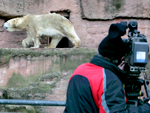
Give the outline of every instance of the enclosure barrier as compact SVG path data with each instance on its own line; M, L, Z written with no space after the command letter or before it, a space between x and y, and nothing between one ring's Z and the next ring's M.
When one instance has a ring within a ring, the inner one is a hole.
M0 104L7 105L5 104L10 105L26 105L41 106L65 106L66 102L64 101L52 101L38 100L23 100L9 99L0 99Z

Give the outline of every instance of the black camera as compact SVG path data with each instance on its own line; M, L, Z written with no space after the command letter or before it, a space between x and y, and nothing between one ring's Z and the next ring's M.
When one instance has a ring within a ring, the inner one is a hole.
M150 97L148 92L147 85L148 85L146 80L141 79L140 76L141 72L146 72L146 66L148 62L148 59L149 45L147 41L147 37L139 32L137 28L138 28L138 24L137 21L133 20L132 20L128 22L128 25L127 22L122 22L121 23L125 25L125 23L126 23L127 27L128 29L129 27L128 35L128 39L123 39L124 43L126 47L126 50L125 50L127 54L125 56L125 62L124 71L128 72L127 73L127 79L125 83L125 89L126 93L127 101L128 106L138 106L139 104L138 97L141 96L142 96L141 90L141 86L144 85L145 87L146 92L147 96L147 99L143 100L146 101L150 99Z
M139 33L141 32L137 30L138 26L138 24L136 20L133 20L129 21L129 22L127 26L129 28L128 35L129 39L124 39L125 44L127 48L127 57L125 61L125 65L124 70L127 71L131 72L132 73L139 73L143 71L146 71L146 65L148 62L148 58L149 46L147 41L147 37L144 35Z

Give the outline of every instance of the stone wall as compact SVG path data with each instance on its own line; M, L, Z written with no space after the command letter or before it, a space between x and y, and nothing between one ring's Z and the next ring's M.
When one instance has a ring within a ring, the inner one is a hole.
M76 68L79 65L85 62L89 62L90 60L96 52L94 49L89 49L83 48L77 49L73 49L69 48L71 49L59 49L45 50L37 49L39 50L23 49L0 49L0 97L3 98L7 99L34 100L65 101L66 99L66 91L69 79L73 72ZM62 113L64 109L64 107L51 107L35 106L34 108L36 112L37 113ZM10 107L13 107L8 105L6 106L1 106L0 109L1 112L14 112L16 108L18 111L19 112L20 107L16 106L14 106L14 109ZM18 110L17 107L19 108Z
M84 18L92 20L99 20L97 19L104 20L113 19L117 17L124 18L124 17L129 18L150 18L150 13L149 15L150 6L149 8L150 2L147 0L143 1L143 0L111 0L91 0L93 1L87 0L81 0L82 18Z
M150 42L149 36L150 37L149 31L150 29L150 22L149 20L150 16L149 12L150 8L149 7L150 3L149 0L112 0L91 0L93 1L87 0L50 0L52 1L46 0L32 0L28 1L24 0L1 0L0 5L0 26L7 20L15 17L30 14L43 14L51 12L58 12L64 15L63 11L64 12L68 15L70 21L72 22L75 27L75 29L81 40L81 47L96 48L97 48L100 41L107 35L110 24L122 21L130 21L131 19L135 19L137 20L139 24L138 29L141 33L141 34L145 34L148 39L149 44ZM21 41L26 37L26 33L24 32L6 32L1 26L0 28L0 47L5 48L22 48ZM124 36L124 38L129 38L126 36Z

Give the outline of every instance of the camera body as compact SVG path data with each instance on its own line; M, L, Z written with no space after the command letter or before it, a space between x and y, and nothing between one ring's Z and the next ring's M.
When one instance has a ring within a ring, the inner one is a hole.
M129 21L129 22L127 26L129 28L128 35L129 39L125 39L124 41L127 48L127 57L125 61L125 66L124 70L127 71L131 72L129 73L133 73L137 74L135 73L145 72L146 70L146 66L148 62L148 55L149 49L149 45L147 41L147 37L146 37L137 30L138 26L138 25L137 21L133 20Z
M138 26L138 25L137 21L133 20L129 21L128 26L126 21L127 28L129 28L128 35L128 39L125 39L123 40L126 47L126 50L125 50L127 54L125 56L125 62L124 71L128 72L127 73L127 79L125 83L125 88L127 100L127 103L129 107L132 106L138 106L139 104L138 97L143 95L141 91L141 86L144 85L146 86L145 81L141 79L140 78L140 73L142 72L146 72L146 66L148 62L148 59L149 45L147 41L147 38L137 30ZM126 24L124 23L123 23L124 25Z

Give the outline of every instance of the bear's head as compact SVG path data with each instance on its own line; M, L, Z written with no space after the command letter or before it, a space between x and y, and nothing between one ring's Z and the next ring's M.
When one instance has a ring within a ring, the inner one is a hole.
M20 25L21 25L22 21L22 19L20 18L13 18L15 19L11 19L4 23L3 26L4 29L7 30L11 32L12 31L19 31L23 30Z

